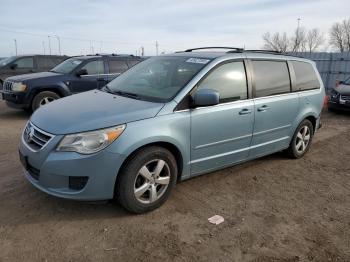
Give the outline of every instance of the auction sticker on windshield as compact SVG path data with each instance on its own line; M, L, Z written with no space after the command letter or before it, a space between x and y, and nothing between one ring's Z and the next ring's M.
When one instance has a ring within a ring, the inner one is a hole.
M206 64L211 60L207 59L194 58L190 58L185 61L187 62L192 63L205 64Z

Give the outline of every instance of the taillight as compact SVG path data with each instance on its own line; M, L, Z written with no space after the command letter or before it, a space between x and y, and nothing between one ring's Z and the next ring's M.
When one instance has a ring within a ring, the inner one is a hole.
M329 106L328 105L329 98L327 95L324 97L323 106L325 107Z

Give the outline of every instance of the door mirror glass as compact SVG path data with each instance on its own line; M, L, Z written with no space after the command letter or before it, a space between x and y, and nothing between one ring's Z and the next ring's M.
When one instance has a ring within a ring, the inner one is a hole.
M14 64L11 64L10 67L12 70L16 69L18 66L15 62Z
M78 76L79 77L83 75L87 75L88 73L89 72L85 69L81 69L76 72L76 76Z
M214 90L210 89L200 89L194 94L193 99L193 104L195 107L204 106L211 106L219 104L220 96L218 92Z

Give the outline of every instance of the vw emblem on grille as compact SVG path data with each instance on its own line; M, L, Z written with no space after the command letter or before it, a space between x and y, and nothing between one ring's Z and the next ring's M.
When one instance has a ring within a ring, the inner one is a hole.
M29 126L26 130L26 138L27 142L33 141L32 140L32 139L34 136L34 128L31 126Z

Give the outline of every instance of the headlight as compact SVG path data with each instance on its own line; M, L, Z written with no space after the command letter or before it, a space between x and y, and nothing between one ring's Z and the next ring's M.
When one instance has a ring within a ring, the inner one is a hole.
M339 94L336 90L332 89L331 92L331 97L335 99L337 99L339 95Z
M127 125L123 124L125 125L120 125L115 127L104 129L88 132L66 135L57 147L57 151L71 151L83 154L91 154L100 151L105 148L118 138L122 133Z
M22 92L26 91L26 88L27 86L21 82L17 82L13 83L12 87L12 91L18 92Z

